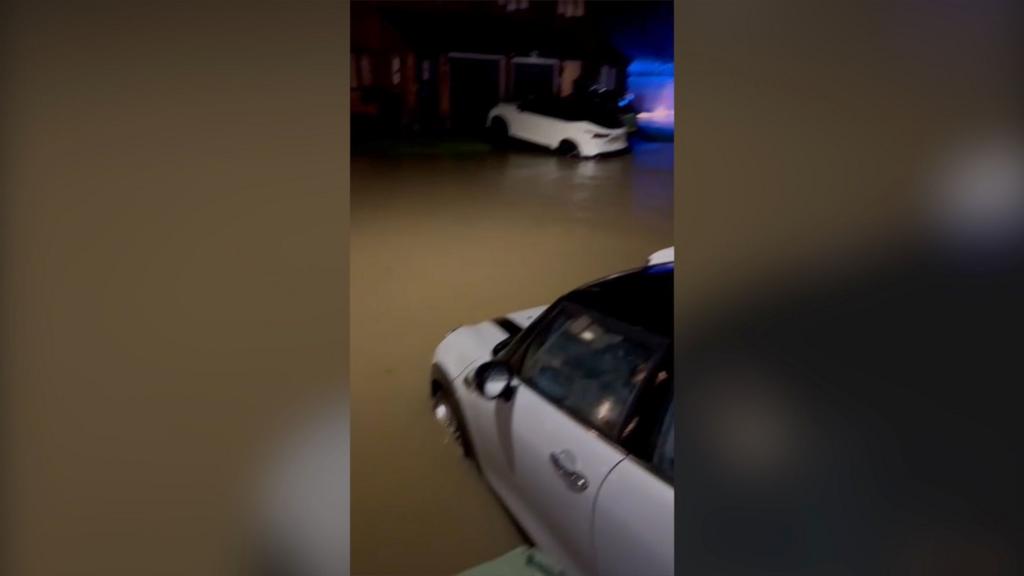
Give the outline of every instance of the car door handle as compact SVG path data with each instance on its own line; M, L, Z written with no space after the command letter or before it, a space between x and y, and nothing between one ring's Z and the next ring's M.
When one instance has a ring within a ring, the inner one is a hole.
M556 470L563 478L571 490L575 492L583 492L588 488L589 482L584 475L575 470L575 458L571 451L565 450L551 452L550 457L552 464Z

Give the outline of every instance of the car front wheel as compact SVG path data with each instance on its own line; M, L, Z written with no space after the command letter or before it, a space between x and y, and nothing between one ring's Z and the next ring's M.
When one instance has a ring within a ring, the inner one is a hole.
M576 158L580 157L580 152L577 145L573 142L569 140L562 140L559 144L556 150L557 153L565 157Z

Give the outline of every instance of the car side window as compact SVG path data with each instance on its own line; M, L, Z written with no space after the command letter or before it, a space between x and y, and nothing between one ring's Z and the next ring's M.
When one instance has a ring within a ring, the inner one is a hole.
M620 439L621 445L633 456L647 465L657 474L672 484L674 460L674 416L673 405L674 387L672 354L669 350L659 362L652 376L637 395L627 416Z
M524 101L521 106L522 111L536 114L544 116L555 116L556 110L557 102L549 98L539 97L533 97Z
M539 99L535 97L529 97L522 102L519 107L521 111L539 114L543 113L543 102Z
M616 437L634 394L645 380L665 342L638 329L626 326L592 311L566 304L530 343L524 353L519 372L521 379L547 399L573 416L612 438Z
M664 478L671 484L674 482L674 442L675 420L671 406L664 420L657 448L652 463L656 472Z

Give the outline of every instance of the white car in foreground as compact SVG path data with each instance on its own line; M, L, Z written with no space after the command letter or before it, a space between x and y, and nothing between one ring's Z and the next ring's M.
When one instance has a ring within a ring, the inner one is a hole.
M618 274L575 289L551 304L453 330L435 350L431 386L435 416L453 433L467 456L475 459L483 475L534 544L572 574L583 576L670 576L674 566L673 407L673 262L668 262Z
M674 247L667 247L656 252L649 256L647 262L648 266L667 263L674 262Z
M491 110L487 119L487 125L493 141L500 144L510 137L544 147L570 156L593 157L622 151L628 149L627 129L615 111L600 111L591 106L576 103L563 99L542 99L520 103L500 103Z

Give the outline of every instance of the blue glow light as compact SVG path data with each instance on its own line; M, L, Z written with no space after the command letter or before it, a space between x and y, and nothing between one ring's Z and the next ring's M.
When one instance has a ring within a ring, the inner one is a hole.
M646 273L655 274L674 273L674 262L669 262L655 265L647 267L645 271Z
M674 129L674 64L671 60L636 59L627 68L627 88L635 97L634 105L639 112L637 116L638 125L658 132L670 134Z
M627 74L632 77L643 76L651 76L674 77L674 63L671 61L667 61L648 59L636 59L627 68Z

